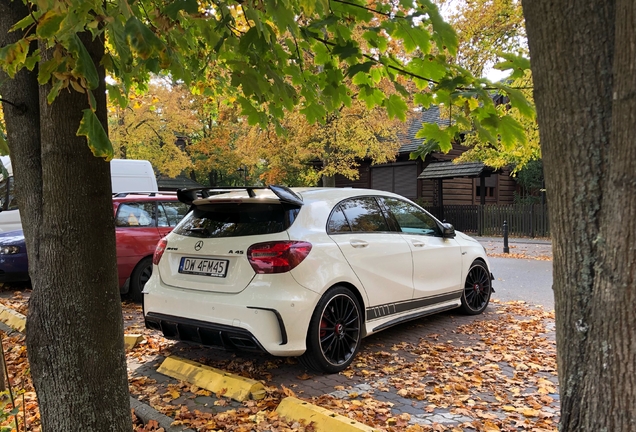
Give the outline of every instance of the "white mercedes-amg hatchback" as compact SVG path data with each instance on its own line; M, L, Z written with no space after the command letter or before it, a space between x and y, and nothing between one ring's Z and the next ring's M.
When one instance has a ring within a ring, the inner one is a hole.
M232 349L261 350L276 356L298 356L308 368L325 372L336 372L344 369L352 362L364 337L399 323L457 307L469 314L479 314L487 307L492 291L492 278L484 248L475 240L442 223L411 201L393 193L366 189L294 188L271 186L267 188L184 190L178 192L181 201L191 205L191 212L156 246L152 276L145 286L143 300L146 327L162 331L167 338Z

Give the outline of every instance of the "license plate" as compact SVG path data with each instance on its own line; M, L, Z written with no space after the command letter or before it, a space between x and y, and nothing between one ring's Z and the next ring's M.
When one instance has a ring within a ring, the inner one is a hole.
M187 257L182 257L179 266L179 273L186 274L201 275L215 277L225 277L227 273L227 269L229 261L227 260L211 259L207 259Z

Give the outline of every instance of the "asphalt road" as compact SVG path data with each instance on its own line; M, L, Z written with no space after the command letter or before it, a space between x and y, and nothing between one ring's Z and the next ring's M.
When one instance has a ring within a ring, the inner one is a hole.
M554 310L554 297L552 287L552 261L544 261L529 259L501 258L490 257L489 260L494 277L493 286L495 290L493 298L505 301L521 300L534 305L541 305L547 310Z

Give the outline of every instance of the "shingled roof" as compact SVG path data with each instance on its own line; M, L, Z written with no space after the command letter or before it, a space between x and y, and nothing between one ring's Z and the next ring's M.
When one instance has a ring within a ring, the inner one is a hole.
M481 175L484 170L492 171L492 169L486 166L481 162L477 162L455 163L451 161L447 161L445 162L439 162L431 163L427 166L424 169L418 177L418 179L440 179L464 177L477 177Z
M410 153L414 151L423 143L424 139L414 137L421 128L423 123L436 123L441 126L447 126L450 124L449 120L440 118L440 110L438 106L431 106L430 108L422 111L411 120L405 133L399 137L402 142L402 145L399 150L399 153Z

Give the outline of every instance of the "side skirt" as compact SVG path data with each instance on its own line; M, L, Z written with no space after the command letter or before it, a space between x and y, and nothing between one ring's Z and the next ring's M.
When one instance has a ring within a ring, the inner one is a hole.
M458 307L458 305L451 305L447 306L444 306L437 308L419 312L400 317L385 323L373 328L372 332L374 333L396 325L409 321L424 317L425 316L431 315L448 310L454 309Z

